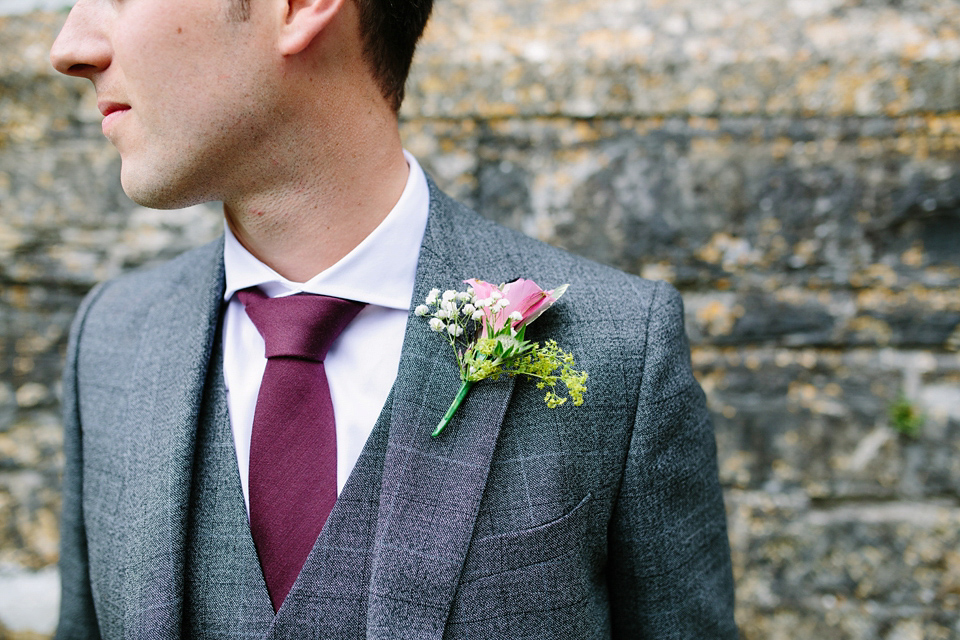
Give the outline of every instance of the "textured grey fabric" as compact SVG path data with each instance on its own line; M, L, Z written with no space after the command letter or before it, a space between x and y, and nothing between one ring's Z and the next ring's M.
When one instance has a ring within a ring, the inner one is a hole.
M267 637L311 638L320 625L332 625L329 638L734 638L732 577L713 435L702 394L692 375L679 295L669 285L642 280L556 250L490 223L446 197L431 184L431 213L419 258L414 305L432 288L459 288L471 276L498 283L526 276L549 288L569 281L569 293L529 329L528 338L555 338L590 375L585 405L548 409L534 383L506 378L476 385L441 439L428 437L458 388L456 364L447 344L414 315L408 320L398 378L369 445L374 466L352 477L372 518L369 554L357 549L359 570L317 552L325 535L334 550L345 536L360 539L353 519L342 519L325 530ZM117 279L91 294L75 323L65 379L67 464L65 476L63 557L64 605L58 637L179 638L182 621L187 521L198 415L222 291L222 244L216 243L190 253L157 270ZM365 626L326 603L328 595L358 593ZM345 625L317 618L321 608L344 616Z
M244 638L262 638L271 624L274 614L248 522L237 466L235 449L229 419L223 373L223 357L219 342L214 349L199 418L186 543L183 618L183 636L199 640L230 640Z

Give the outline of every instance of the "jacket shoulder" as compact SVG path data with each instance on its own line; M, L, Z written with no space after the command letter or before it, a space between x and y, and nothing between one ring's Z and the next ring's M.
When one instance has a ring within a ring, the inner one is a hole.
M475 211L446 195L431 182L431 203L433 219L440 219L447 227L441 232L448 238L465 238L464 247L467 252L496 256L504 265L505 281L519 277L533 279L542 286L551 287L563 283L571 284L569 301L599 304L599 309L606 309L612 303L637 309L648 308L655 298L666 296L679 300L679 295L669 283L646 279L571 253L563 249L552 246L485 218Z

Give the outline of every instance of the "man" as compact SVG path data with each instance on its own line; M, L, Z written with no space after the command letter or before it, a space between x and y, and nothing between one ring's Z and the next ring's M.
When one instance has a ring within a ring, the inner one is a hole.
M121 183L132 200L165 209L216 199L225 203L225 237L155 270L126 276L96 288L83 303L72 331L64 382L65 434L61 638L733 638L732 578L712 428L690 366L679 297L673 289L576 258L487 222L441 193L401 148L396 119L413 50L430 12L431 0L78 0L50 54L57 70L95 83L105 134L121 153ZM526 277L549 289L570 282L569 292L529 328L528 339L555 339L590 376L585 404L548 409L535 383L508 377L476 384L440 438L429 436L460 386L456 361L445 340L409 311L434 289L463 289L468 277L498 283ZM317 301L337 308L336 329L323 329L325 354L299 355L276 346L276 331L303 343L300 324L328 312L302 311Z

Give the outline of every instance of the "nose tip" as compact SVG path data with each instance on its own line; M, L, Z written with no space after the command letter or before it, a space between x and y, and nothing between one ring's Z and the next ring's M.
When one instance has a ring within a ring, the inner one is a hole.
M66 75L78 77L88 77L98 69L94 65L77 61L75 56L72 56L70 52L59 49L55 47L51 49L50 56L51 63L55 70Z
M50 62L56 71L69 75L73 63L68 60L68 54L63 45L63 31L61 31L51 48L49 56Z
M93 74L105 70L110 64L110 46L99 25L103 22L88 14L85 3L80 1L73 8L51 48L50 61L55 70L66 75L91 79Z

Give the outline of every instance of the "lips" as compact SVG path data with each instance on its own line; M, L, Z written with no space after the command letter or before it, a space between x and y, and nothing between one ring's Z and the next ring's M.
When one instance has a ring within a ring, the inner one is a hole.
M98 102L98 108L104 117L102 124L102 131L106 136L110 127L121 117L131 109L129 104L103 100Z
M98 101L97 105L99 110L104 117L108 116L113 113L130 109L130 105L126 104L109 101Z

